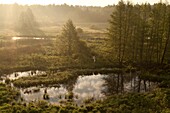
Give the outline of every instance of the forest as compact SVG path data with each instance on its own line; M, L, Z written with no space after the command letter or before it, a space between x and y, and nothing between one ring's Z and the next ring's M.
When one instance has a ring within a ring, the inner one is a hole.
M156 3L152 5L148 3L142 4L135 4L121 0L117 5L109 5L105 7L79 6L70 6L66 4L60 5L36 5L0 4L0 113L90 113L170 113L170 5L167 3Z

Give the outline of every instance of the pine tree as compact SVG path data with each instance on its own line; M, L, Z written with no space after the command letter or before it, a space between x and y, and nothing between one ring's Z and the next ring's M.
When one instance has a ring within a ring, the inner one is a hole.
M112 42L115 52L114 56L115 55L117 60L118 60L119 65L122 65L123 60L124 50L123 51L125 44L124 33L125 17L125 6L126 6L124 2L122 1L120 1L116 7L116 10L112 13L110 21L110 26L108 30L109 31L109 35L112 40L113 44Z
M63 25L62 33L60 38L62 41L62 43L66 49L65 52L66 50L66 55L70 57L71 57L78 47L77 48L78 44L79 38L77 35L77 32L75 26L73 24L72 20L68 20L64 26Z

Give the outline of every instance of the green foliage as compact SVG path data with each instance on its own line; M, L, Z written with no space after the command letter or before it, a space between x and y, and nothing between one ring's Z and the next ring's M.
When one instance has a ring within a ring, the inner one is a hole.
M28 104L20 103L7 103L12 101L5 101L7 97L3 97L1 94L0 96L3 101L0 106L0 111L3 113L9 112L12 113L36 113L34 112L43 113L54 113L58 112L63 113L71 113L69 112L77 113L92 112L101 113L105 112L126 113L153 113L157 112L164 113L168 113L170 108L170 90L168 89L155 89L157 90L151 92L145 93L132 93L124 94L114 95L102 101L98 101L82 106L76 106L68 103L63 106L57 105L51 105L44 101L35 102L27 103ZM7 87L5 85L1 84L1 88L0 93L4 95L3 90L6 90ZM11 90L9 87L7 91ZM9 96L11 95L6 95Z
M73 52L74 54L77 48L78 48L77 43L79 41L79 37L77 36L77 32L75 26L74 26L72 21L70 20L66 21L68 22L63 26L61 37L60 36L61 44L57 47L64 48L66 49L62 52L65 52L63 53L70 57L73 55Z
M72 79L78 76L78 75L74 73L72 73L68 71L63 71L65 72L51 73L53 72L46 74L41 75L30 77L26 77L18 79L14 81L13 82L14 85L18 87L25 87L36 86L42 84L46 85L61 84L67 84L70 80L74 80ZM45 96L47 96L46 94Z
M10 79L7 78L5 81L6 84L10 84Z
M63 102L65 106L59 105L52 105L44 101L34 102L30 103L16 102L19 95L19 93L10 87L0 83L0 112L19 113L57 113L55 112L64 113L94 112L109 113L113 112L118 113L156 113L154 112L163 113L168 113L170 110L170 89L169 91L170 84L169 70L168 66L161 70L159 70L152 68L158 76L150 75L150 73L145 73L140 77L145 80L160 82L159 85L163 89L155 89L154 91L146 93L132 93L113 95L102 101L94 102L93 98L86 100L86 104L80 107L80 106L73 105L73 100L72 85L80 74L83 75L95 73L119 73L124 71L124 67L128 66L125 71L129 72L133 72L137 70L135 64L145 67L144 63L148 66L157 66L164 61L168 61L167 50L169 43L168 38L169 40L169 6L161 3L152 6L148 4L134 5L128 2L127 3L120 1L111 16L109 32L110 39L107 38L105 32L100 30L99 26L92 24L90 33L87 29L76 28L71 20L67 21L63 28L60 36L56 38L55 46L51 43L54 41L47 41L46 39L42 41L24 40L20 40L15 43L11 41L2 41L0 51L0 74L9 73L16 71L34 70L38 69L43 70L48 70L47 74L22 78L12 81L16 87L22 87L37 86L42 84L46 86L56 84L64 84L70 93L67 96L68 102ZM20 15L20 30L23 30L23 33L31 33L28 35L35 35L39 30L32 11L29 9ZM49 99L48 94L44 93L44 99ZM121 64L122 69L118 68L110 69L112 66L120 67ZM96 61L94 62L92 58L95 55ZM10 83L10 80L6 79L6 83ZM63 5L70 10L71 7ZM57 6L50 6L49 7L57 8ZM120 65L117 66L117 61ZM107 69L104 67L110 67ZM59 71L61 72L54 72Z
M1 84L0 82L0 106L4 104L5 103L11 103L13 101L17 100L17 99L19 96L19 92L13 89L12 90L10 86L6 86L5 84Z
M70 20L69 19L63 27L62 32L62 33L60 37L57 37L61 40L60 41L56 43L57 51L58 49L58 54L62 55L63 57L63 55L68 57L68 60L69 64L73 63L80 64L78 65L82 66L82 64L86 62L86 63L92 61L91 58L92 60L92 53L90 49L90 48L87 47L86 43L80 40L77 34L77 31L75 26L74 26L72 21Z
M170 27L169 14L169 6L167 6L163 3L159 3L155 4L152 6L149 4L133 5L129 2L126 3L122 0L115 6L115 9L112 14L110 20L110 26L108 30L110 39L112 40L112 46L114 51L113 53L115 57L119 63L121 65L127 62L131 64L140 64L141 68L142 66L146 66L148 67L152 64L162 64L168 61L169 57L168 58L169 51L167 51L169 47L169 31Z
M75 68L77 69L73 68L72 70L70 69L69 71L55 72L57 69L52 69L54 70L49 71L45 74L29 77L30 76L26 77L20 78L13 81L13 84L17 87L24 87L37 86L43 84L47 86L49 85L58 84L68 84L69 86L69 82L74 81L76 80L79 75L89 75L94 73L95 74L102 73L100 74L104 73L102 74L111 73L119 73L123 71L118 68L108 69L80 69L82 70ZM68 95L72 97L73 95L71 91ZM67 68L67 67L63 69L62 68L58 70L66 70Z
M168 109L170 104L168 103L169 101L169 96L170 96L169 92L170 90L168 89L156 89L158 90L148 93L140 93L142 94L136 93L120 95L116 95L111 97L107 99L102 102L103 107L108 109L104 109L107 111L108 111L112 109L114 112L121 113L132 113L130 112L136 113L141 112L139 113L161 112L167 109L167 107Z

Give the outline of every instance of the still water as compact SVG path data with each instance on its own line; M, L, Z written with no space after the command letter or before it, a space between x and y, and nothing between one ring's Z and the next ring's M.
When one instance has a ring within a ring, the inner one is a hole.
M71 92L73 94L72 101L73 101L79 105L83 104L86 100L101 100L105 98L109 95L121 93L132 92L145 92L150 91L155 88L158 84L149 81L145 81L139 78L137 74L137 73L127 73L123 74L110 74L104 75L106 74L101 74L93 75L95 74L89 75L81 75L74 79L70 80L70 83L62 84L55 84L51 87L46 87L42 85L43 86L24 88L17 88L19 89L21 94L21 99L22 97L24 101L29 102L33 101L44 100L44 95L47 94L49 98L45 100L53 104L58 104L62 102L68 101L68 96ZM20 77L33 76L39 75L46 74L44 71L40 71L36 70L38 71L17 72L7 75L7 78L14 80L20 78Z
M57 87L31 87L23 89L20 89L21 95L21 96L24 100L28 102L32 101L43 100L43 96L46 89L48 96L49 94L49 100L47 100L48 102L53 103L59 103L68 99L67 96L71 91L73 94L73 101L74 101L78 104L82 104L86 98L87 99L93 98L93 100L103 99L105 97L103 93L102 93L106 88L107 87L102 84L105 84L105 80L103 78L107 77L105 76L107 75L103 75L98 74L98 75L83 76L79 76L77 79L76 83L72 84L73 86L74 87L70 90L71 89L66 86L68 85L60 85ZM33 91L35 90L39 90L37 92Z
M11 80L19 79L19 78L23 77L34 76L38 75L47 74L43 71L35 70L37 71L31 71L19 72L15 72L6 76L8 78Z

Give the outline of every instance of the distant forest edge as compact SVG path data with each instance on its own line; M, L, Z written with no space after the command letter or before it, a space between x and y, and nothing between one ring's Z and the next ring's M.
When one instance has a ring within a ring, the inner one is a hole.
M41 5L33 5L27 6L29 5L7 4L0 4L0 24L2 28L2 26L13 25L17 23L15 22L19 20L18 19L21 13L28 9L28 8L32 10L33 14L35 17L37 22L41 24L40 25L44 24L47 25L55 25L58 23L65 23L68 19L72 19L75 23L89 23L94 22L99 23L106 23L110 17L110 16L114 9L114 6L99 7L95 7L77 6L70 6L66 4L60 5L49 5L45 6Z

